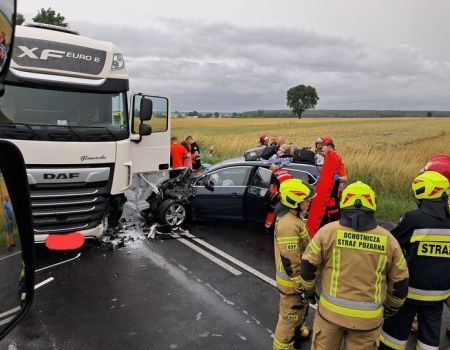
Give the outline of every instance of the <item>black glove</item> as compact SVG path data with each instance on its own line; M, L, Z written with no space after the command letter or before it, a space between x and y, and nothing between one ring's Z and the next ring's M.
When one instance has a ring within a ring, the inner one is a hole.
M309 303L315 305L316 303L316 295L315 291L300 291L299 293L302 305L303 304L307 304Z
M386 318L394 316L398 311L400 309L396 308L392 308L387 306L384 306L383 314L383 318L386 319Z

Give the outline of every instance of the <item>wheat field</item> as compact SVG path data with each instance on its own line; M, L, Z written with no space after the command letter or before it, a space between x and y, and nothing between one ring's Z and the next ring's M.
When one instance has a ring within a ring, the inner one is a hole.
M191 134L201 147L203 161L213 163L228 158L242 155L247 148L257 147L258 135L262 133L272 136L283 136L288 143L293 143L301 147L305 146L313 147L315 139L320 136L332 136L335 142L336 149L341 155L347 170L350 182L360 180L372 186L378 195L378 216L395 222L403 212L414 207L414 202L410 189L410 183L418 172L428 161L433 154L450 153L450 118L325 118L311 119L265 118L253 119L172 119L172 134L181 139ZM208 158L205 150L214 145L214 157Z

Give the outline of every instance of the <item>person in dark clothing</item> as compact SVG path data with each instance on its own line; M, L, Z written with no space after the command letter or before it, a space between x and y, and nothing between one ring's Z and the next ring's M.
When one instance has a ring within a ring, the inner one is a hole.
M398 226L391 231L398 241L405 255L410 274L410 279L407 299L402 308L394 315L385 319L380 336L380 349L405 349L410 331L415 315L417 315L419 327L417 335L417 349L438 349L439 344L443 307L444 303L450 295L450 215L447 190L449 186L449 180L441 174L433 171L426 171L415 178L412 187L415 196L418 202L418 209L406 213L400 220Z
M185 140L189 145L190 143L191 149L192 165L192 169L196 170L196 171L200 170L201 166L201 162L200 149L198 145L194 140L192 136L188 136Z

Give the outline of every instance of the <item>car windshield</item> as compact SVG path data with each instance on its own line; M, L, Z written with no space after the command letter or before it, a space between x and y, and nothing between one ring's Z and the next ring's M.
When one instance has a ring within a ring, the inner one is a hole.
M126 93L99 93L41 89L8 85L5 89L5 93L0 99L0 123L5 124L15 123L20 124L51 126L88 127L100 127L107 128L112 131L117 130L128 130L126 107Z

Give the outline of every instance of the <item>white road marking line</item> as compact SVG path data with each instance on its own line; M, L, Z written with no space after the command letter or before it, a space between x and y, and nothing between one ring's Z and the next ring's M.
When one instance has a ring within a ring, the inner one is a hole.
M228 260L238 266L274 287L276 287L276 281L253 268L239 260L233 257L212 245L199 238L189 233L185 232L182 234L192 239L195 241L205 247L217 254Z
M0 318L2 318L12 313L14 313L20 310L21 308L22 307L18 306L14 308L4 312L0 314Z
M194 244L187 240L179 237L178 241L184 244L190 248L204 256L223 268L227 270L234 275L237 276L241 275L243 273L238 270L221 260L209 253Z
M81 256L81 253L78 253L76 257L66 260L65 260L61 262L51 265L45 267L37 270L35 270L35 272L39 272L56 266L69 262L78 258Z
M0 261L11 257L21 253L21 251L17 251L19 252L16 252L7 256L0 258Z
M226 253L212 245L201 239L187 232L183 232L182 234L194 240L201 245L205 247L219 255L252 274L274 287L278 286L277 285L275 280L265 275L239 260ZM313 305L309 304L310 307L316 310L317 308L317 304Z
M54 278L52 277L49 278L41 282L36 285L35 286L34 288L35 290L48 283L54 280Z
M0 321L0 326L7 324L11 321L13 320L16 315L13 316L8 318Z

